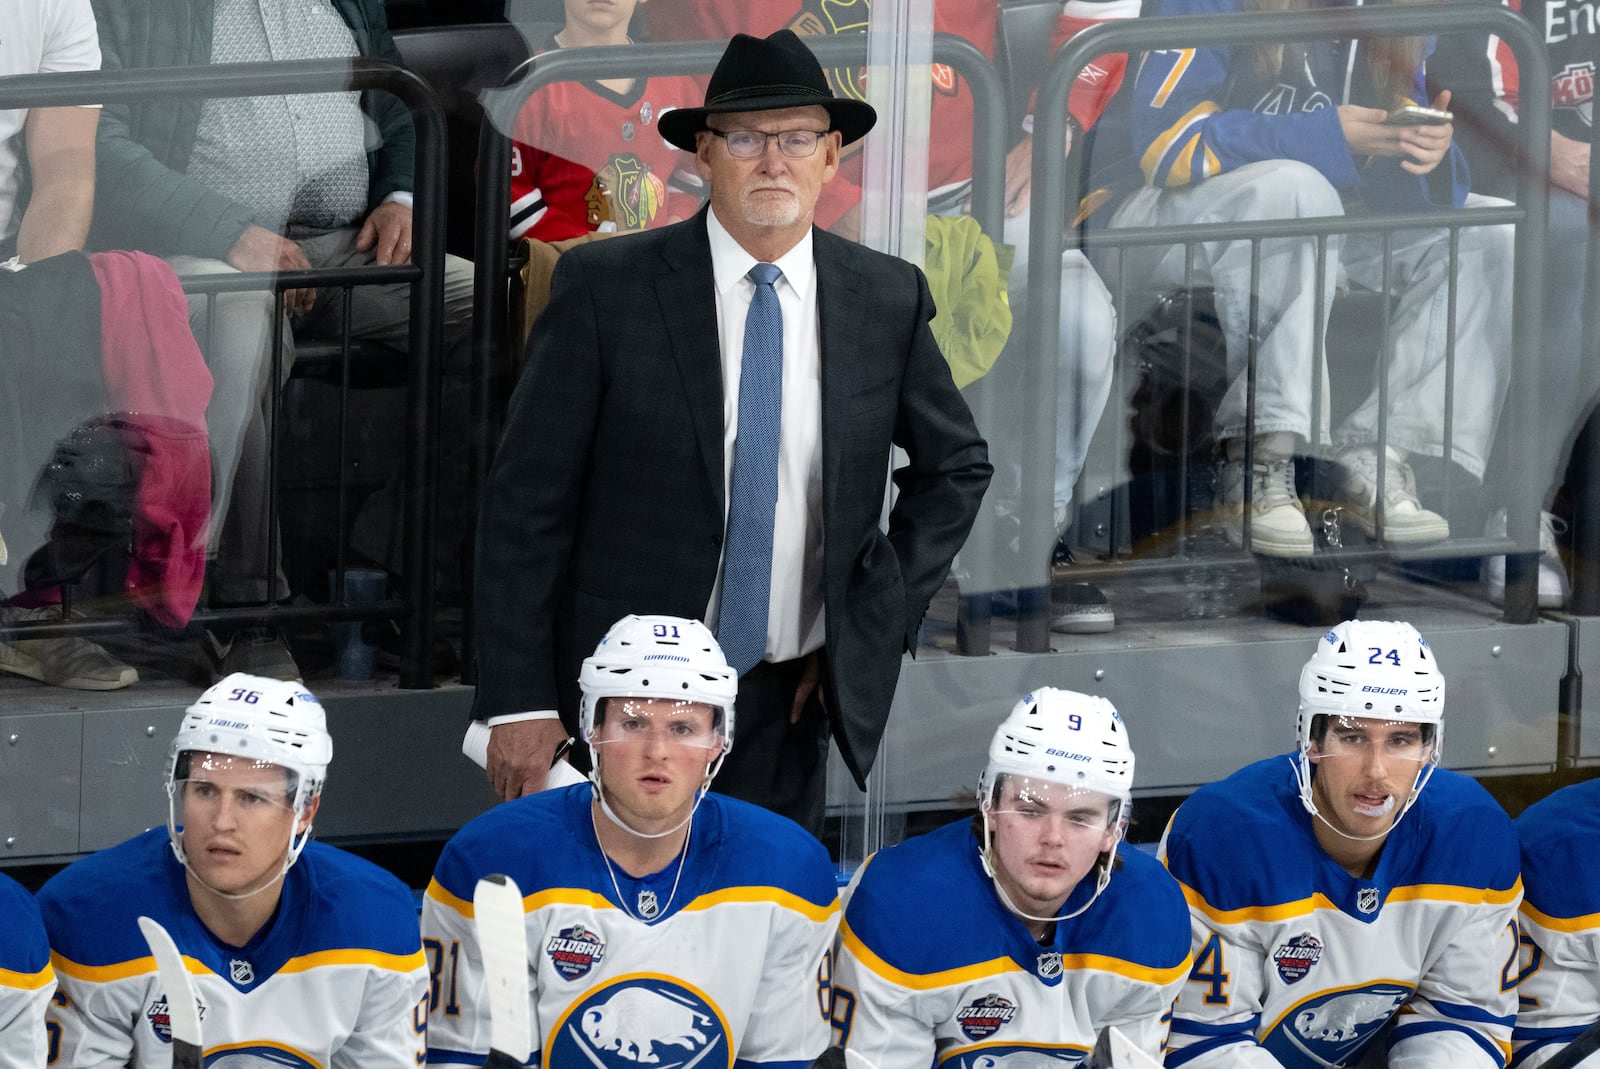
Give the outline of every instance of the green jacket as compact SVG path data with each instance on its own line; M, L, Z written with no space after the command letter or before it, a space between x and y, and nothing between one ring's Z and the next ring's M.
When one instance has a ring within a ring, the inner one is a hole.
M107 104L102 113L98 129L96 210L91 245L101 248L134 248L161 255L192 254L221 260L254 219L249 209L185 174L196 138L203 99L174 97L131 104ZM212 50L213 0L91 0L99 31L104 70L209 64ZM375 125L382 144L369 153L369 208L381 202L390 192L413 190L415 134L405 105L388 93L366 93L361 106ZM350 27L358 50L364 56L401 63L387 25L381 0L330 0Z

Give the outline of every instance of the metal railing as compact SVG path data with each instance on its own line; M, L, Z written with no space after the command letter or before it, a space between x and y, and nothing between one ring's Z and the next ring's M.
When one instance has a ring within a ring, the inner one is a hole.
M405 507L403 527L404 599L367 605L269 607L264 610L205 610L194 615L199 622L248 623L401 618L406 626L400 685L411 689L432 687L434 571L433 530L437 494L436 447L443 326L445 120L437 95L417 74L382 61L360 58L40 74L0 78L0 109L127 103L182 97L218 98L351 91L386 91L406 104L416 132L412 265L215 276L187 283L189 293L272 289L280 314L283 291L308 286L403 282L411 284L407 379ZM127 630L127 621L92 620L0 629L0 638L109 634ZM274 373L279 369L282 315L277 315L274 330ZM276 542L277 488L270 486L269 521ZM275 438L278 400L274 385L269 409ZM341 524L338 568L342 571L344 531ZM273 443L269 474L275 469L277 445ZM348 387L348 364L345 360L343 397Z
M1367 7L1266 14L1249 13L1122 20L1090 28L1064 44L1051 64L1035 108L1027 343L1026 398L1020 434L1034 449L1024 451L1020 559L1039 562L1039 590L1050 588L1052 468L1040 461L1052 455L1058 370L1054 353L1060 310L1061 252L1070 248L1193 243L1212 236L1251 240L1290 235L1304 237L1371 229L1412 229L1420 225L1439 225L1457 234L1461 227L1510 223L1516 225L1513 333L1519 352L1539 352L1546 190L1542 177L1549 148L1549 99L1536 93L1525 95L1519 125L1532 164L1520 174L1515 207L1466 209L1427 217L1367 215L1357 219L1131 228L1087 233L1068 228L1068 210L1088 192L1082 152L1069 160L1065 153L1067 94L1080 71L1099 55L1177 48L1319 41L1381 35L1429 35L1448 25L1452 32L1483 30L1499 35L1515 52L1526 85L1546 85L1549 68L1542 41L1522 18L1502 8L1455 2L1401 7ZM1502 551L1537 544L1538 505L1532 446L1512 436L1508 440L1511 527L1507 539L1470 543L1473 550ZM1536 553L1512 552L1508 557L1505 619L1529 623L1536 617ZM1536 426L1539 366L1536 362L1513 373L1506 407L1509 428ZM1017 648L1028 651L1048 650L1049 602L1021 603ZM1345 551L1340 561L1393 557L1391 552ZM1154 567L1183 567L1185 563L1149 562Z

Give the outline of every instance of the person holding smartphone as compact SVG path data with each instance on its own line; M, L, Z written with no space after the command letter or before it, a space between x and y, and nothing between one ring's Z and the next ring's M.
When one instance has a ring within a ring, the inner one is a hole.
M1456 301L1452 435L1445 438L1450 238L1444 229L1351 233L1328 239L1325 269L1318 274L1315 237L1263 239L1257 266L1248 240L1217 240L1196 247L1193 273L1213 286L1232 379L1214 418L1222 460L1218 491L1225 532L1240 545L1247 525L1254 552L1285 558L1308 558L1316 547L1296 488L1294 457L1332 443L1336 474L1333 496L1346 521L1392 545L1409 546L1448 538L1450 522L1418 500L1409 455L1445 455L1481 480L1510 371L1510 307L1499 295L1512 265L1513 232L1508 226L1462 228ZM1335 216L1362 211L1428 211L1476 203L1448 116L1449 91L1429 100L1422 77L1432 40L1413 38L1162 50L1142 57L1132 98L1132 152L1141 186L1119 204L1112 227ZM1316 342L1341 275L1364 288L1390 288L1392 357L1372 354L1388 379L1337 424L1329 420L1326 369L1318 364ZM1132 277L1151 277L1158 287L1186 284L1183 246L1137 248L1124 253ZM1186 15L1299 8L1304 0L1156 0L1151 15ZM1253 334L1256 348L1254 447L1246 470L1247 388L1245 372ZM1248 525L1244 513L1246 485L1252 489ZM1385 241L1393 254L1385 274ZM1252 274L1258 306L1252 315Z

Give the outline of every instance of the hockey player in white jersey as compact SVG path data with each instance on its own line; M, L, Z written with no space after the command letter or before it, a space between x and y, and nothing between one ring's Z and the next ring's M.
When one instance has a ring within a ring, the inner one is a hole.
M213 685L187 710L169 750L166 772L168 823L75 863L49 881L38 894L61 986L49 1017L60 1048L50 1065L64 1069L162 1069L173 1061L167 999L137 922L149 915L170 933L194 978L207 1065L229 1069L414 1069L425 1057L428 981L411 893L399 880L363 859L309 840L333 748L322 707L302 684L235 673Z
M1525 897L1520 910L1523 954L1519 992L1521 1007L1514 1033L1514 1065L1519 1069L1537 1069L1600 1021L1600 870L1594 862L1600 844L1600 780L1591 780L1561 789L1525 810L1516 823L1520 841ZM1576 1063L1588 1069L1600 1066L1600 1055L1592 1054Z
M49 958L49 948L37 904L27 890L6 875L0 877L0 953L0 1069L37 1069L47 1061L46 1007L56 989L56 980Z
M1163 859L1184 888L1192 919L1194 967L1175 1007L1167 1067L1266 1069L1386 1064L1391 1069L1485 1069L1505 1065L1516 1010L1517 948L1516 910L1522 894L1514 829L1500 806L1472 779L1440 769L1445 685L1431 648L1413 626L1402 622L1347 621L1323 634L1299 678L1298 753L1263 760L1196 792L1176 811L1162 842Z
M480 950L472 929L474 887L488 873L508 874L524 894L534 1062L550 1067L731 1066L805 1066L827 1046L831 947L839 916L832 866L823 847L797 824L751 805L706 791L724 755L734 745L737 678L708 629L698 621L664 616L629 616L615 624L581 668L580 729L594 756L590 781L509 801L470 822L446 845L424 900L421 925L437 991L429 1028L429 1065L480 1066L490 1046L490 1022Z
M880 1069L1031 1069L1082 1064L1102 1029L1115 1025L1151 1057L1160 1057L1171 1003L1189 970L1189 923L1180 890L1154 859L1135 850L1118 850L1128 817L1135 760L1120 715L1106 699L1045 687L1022 698L995 732L978 788L979 815L878 852L864 865L849 896L835 968L833 1017L843 1047Z

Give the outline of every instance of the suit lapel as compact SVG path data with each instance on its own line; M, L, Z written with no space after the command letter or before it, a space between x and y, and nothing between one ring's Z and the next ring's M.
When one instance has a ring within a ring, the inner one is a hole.
M843 482L840 475L843 456L844 422L849 400L857 391L863 369L859 355L865 351L859 335L867 322L863 284L848 255L845 241L819 229L814 232L814 257L817 271L820 348L823 466L823 516L837 515L837 498Z
M724 510L726 506L723 467L723 385L712 268L704 208L696 217L673 229L672 237L661 250L669 269L657 277L655 288L667 340L678 366L693 429L705 467L705 474Z

